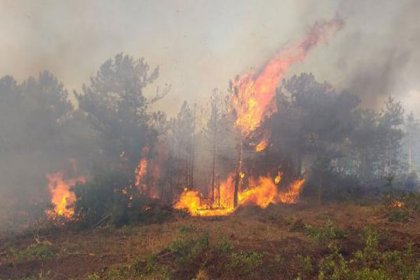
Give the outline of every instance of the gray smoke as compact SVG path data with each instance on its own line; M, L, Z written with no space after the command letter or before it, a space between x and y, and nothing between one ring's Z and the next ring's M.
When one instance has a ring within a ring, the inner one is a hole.
M45 69L55 73L64 83L69 90L80 88L105 60L122 51L137 57L144 56L151 65L159 65L161 70L159 82L172 84L171 94L160 105L163 109L175 111L184 99L200 102L208 97L214 87L225 90L229 80L236 75L262 64L281 47L301 36L316 20L333 18L338 12L346 21L346 28L326 46L321 46L309 56L307 62L295 68L295 72L302 71L313 72L319 80L327 80L341 88L348 88L362 97L367 104L375 104L381 97L389 95L404 95L408 90L418 89L420 33L416 18L420 10L420 2L416 0L326 1L305 0L293 1L260 1L254 0L238 1L164 1L76 1L66 2L33 0L29 2L20 0L10 1L0 2L0 62L0 75L11 74L21 80Z

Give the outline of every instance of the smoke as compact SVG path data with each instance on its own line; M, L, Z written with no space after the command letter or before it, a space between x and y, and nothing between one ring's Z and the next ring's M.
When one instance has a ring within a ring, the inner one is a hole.
M45 0L5 0L0 2L0 76L11 75L18 80L18 84L46 69L56 75L69 92L80 89L96 72L102 63L121 51L137 58L144 57L151 67L159 66L160 76L153 87L171 83L171 92L157 104L158 108L174 116L184 100L201 103L207 102L214 87L224 91L228 86L228 82L240 73L253 72L276 54L279 50L300 38L318 20L334 18L337 14L345 20L346 26L327 45L313 50L302 64L293 66L289 75L301 72L312 72L318 80L325 80L338 87L359 95L366 106L377 106L385 97L392 95L400 97L409 110L415 110L420 102L420 27L417 19L420 9L420 1L416 0L352 0L328 0L324 1L310 0L246 0L242 1L204 0L146 0L142 1L80 0L67 1ZM0 192L9 197L16 193L30 198L35 189L26 186L37 186L39 193L47 191L45 174L59 164L53 158L64 158L64 152L55 150L53 144L58 140L48 135L41 135L37 138L44 147L42 151L32 147L39 147L34 143L23 142L29 132L38 131L31 124L31 119L38 119L39 115L29 114L7 122L7 127L23 144L14 146L10 156L11 161L0 160L0 174L2 178ZM63 138L67 139L79 137L86 143L90 141L90 130L79 123L77 130L68 132ZM82 154L87 154L96 147L82 145L69 148ZM0 141L6 142L8 133L2 127ZM7 117L6 109L15 110L13 106L4 105L1 112ZM7 199L5 195L0 198L1 203L13 203ZM29 102L48 104L35 98ZM31 128L16 132L16 127ZM154 93L155 88L150 88L148 93ZM39 158L44 159L44 163L39 163ZM0 95L7 91L0 89ZM27 107L36 107L27 103Z
M229 80L243 72L266 61L280 48L295 39L317 20L340 14L348 24L342 34L327 47L312 54L308 62L296 69L296 71L307 71L342 88L347 88L360 95L367 105L375 105L384 95L400 95L420 88L416 78L420 71L419 61L420 31L416 20L420 7L420 2L415 0L389 1L380 0L366 1L316 1L312 0L266 1L247 0L240 3L221 1L127 1L123 3L111 1L78 1L64 2L35 0L30 2L19 1L3 1L0 5L1 30L0 59L2 63L0 75L11 74L21 80L45 69L50 70L59 77L70 91L81 87L105 60L122 51L137 57L144 56L151 65L159 65L161 70L159 82L172 84L172 92L160 106L166 110L175 111L173 104L181 104L184 99L200 102L208 96L214 87L225 90Z
M346 21L346 28L331 45L329 49L321 50L317 57L313 57L312 63L306 64L305 68L318 69L313 73L329 81L343 89L347 89L360 96L366 106L375 106L380 104L384 98L390 95L406 100L409 92L420 88L418 77L420 73L420 28L417 19L420 8L420 2L415 0L391 1L341 1L336 10ZM414 102L420 96L413 96L410 100Z

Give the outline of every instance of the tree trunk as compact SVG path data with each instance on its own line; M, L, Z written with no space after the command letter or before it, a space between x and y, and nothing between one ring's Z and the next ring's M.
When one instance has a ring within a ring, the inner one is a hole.
M239 153L237 167L235 180L234 191L234 201L233 201L235 209L238 205L238 197L239 189L241 181L242 166L243 154L243 143L242 138L240 144L239 149Z

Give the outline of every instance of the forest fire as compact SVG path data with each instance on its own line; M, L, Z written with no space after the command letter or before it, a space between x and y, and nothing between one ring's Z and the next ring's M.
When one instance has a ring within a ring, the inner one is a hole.
M270 60L266 64L260 72L244 74L233 81L233 86L235 91L231 101L236 114L236 119L235 124L239 129L244 137L248 136L259 127L264 119L275 113L277 109L274 102L273 102L278 85L292 65L296 63L304 60L310 50L318 44L321 40L325 40L328 34L334 34L344 26L344 22L338 17L330 21L320 22L314 25L303 39L299 40L296 44L281 50Z
M261 152L265 150L268 146L268 144L269 144L267 139L264 139L258 143L255 147L255 151L257 152Z
M74 212L74 205L73 205L76 200L75 194L71 189L78 183L85 183L85 177L80 177L73 179L66 180L62 172L58 172L47 175L49 191L51 195L51 202L54 207L53 210L47 210L47 214L50 219L54 219L58 217L62 217L68 219L73 218Z
M394 199L395 200L392 200L390 204L391 208L402 208L404 207L404 203L402 201Z
M145 176L147 172L148 164L148 162L146 158L142 158L139 163L136 169L135 174L135 186L137 187L139 191L143 192L147 191L145 189L144 182L142 182L142 181Z
M305 37L293 45L280 51L264 66L260 72L243 74L232 82L234 91L231 100L231 105L235 115L235 126L240 132L242 142L252 137L253 133L259 128L263 121L277 111L276 105L274 101L276 90L280 82L293 64L303 61L310 50L318 44L321 40L325 40L328 34L334 34L343 27L343 20L336 18L330 21L321 22L314 25ZM209 216L231 214L239 205L253 204L264 208L273 203L285 203L289 204L296 203L305 181L303 178L292 183L288 189L280 192L277 185L282 181L280 176L273 178L263 176L256 179L248 178L248 188L240 190L240 184L243 179L242 172L243 151L241 142L239 154L237 175L230 175L226 181L219 188L219 192L213 202L200 204L201 196L197 191L184 191L179 200L175 205L175 208L187 208L192 215ZM269 144L268 137L264 137L255 147L255 151L260 152L266 149Z
M249 188L239 192L238 197L239 206L254 205L265 208L272 204L276 204L280 203L287 204L296 204L303 187L304 179L299 180L291 184L291 186L284 190L279 190L277 185L281 182L278 175L274 180L270 177L262 176L257 179L249 178ZM220 193L216 193L216 198L213 204L208 204L206 199L197 191L189 190L184 190L174 207L177 209L187 209L192 216L224 216L232 214L236 209L233 205L233 200L234 182L235 178L234 174L230 174L227 180L220 185Z
M218 279L222 280L285 279L420 279L420 62L420 0L386 1L248 1L244 4L237 1L89 1L87 6L77 1L0 1L1 42L0 96L0 279Z

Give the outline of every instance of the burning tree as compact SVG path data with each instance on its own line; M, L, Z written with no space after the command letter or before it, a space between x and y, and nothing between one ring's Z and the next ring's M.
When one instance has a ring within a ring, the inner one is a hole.
M305 37L290 47L280 51L270 60L264 66L259 72L246 74L238 77L231 83L231 94L230 104L235 120L234 124L239 132L238 157L236 170L233 175L229 177L219 192L219 198L223 193L228 197L232 196L233 204L226 204L222 205L224 209L211 212L197 209L197 201L200 201L199 193L195 191L187 191L182 194L180 200L175 204L175 208L188 208L191 213L201 215L213 215L228 214L232 212L241 204L253 203L265 207L270 203L279 201L287 203L295 203L297 195L280 195L273 180L268 177L262 177L256 180L252 178L248 180L250 188L246 190L240 190L242 181L246 175L243 168L245 142L254 138L263 121L270 117L277 110L275 101L276 89L279 83L293 64L303 61L309 51L321 41L326 39L327 34L333 34L343 27L343 21L337 18L327 22L320 22L314 25ZM293 183L289 189L290 193L299 193L303 184L303 180ZM259 153L266 148L269 140L265 137L259 141L255 148ZM212 182L212 202L214 205L214 182ZM208 209L214 206L210 204L203 207ZM218 199L226 201L226 197ZM265 132L265 136L270 134Z

